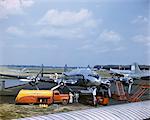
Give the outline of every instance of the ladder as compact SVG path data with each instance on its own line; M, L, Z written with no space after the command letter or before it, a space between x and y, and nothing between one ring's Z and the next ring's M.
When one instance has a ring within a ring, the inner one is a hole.
M116 87L116 95L118 96L117 99L120 100L127 100L126 94L125 93L123 84L119 81L115 81Z
M148 92L148 90L150 87L150 85L140 85L140 88L137 90L136 91L128 100L130 102L135 102L140 101L140 98L144 95L147 90Z

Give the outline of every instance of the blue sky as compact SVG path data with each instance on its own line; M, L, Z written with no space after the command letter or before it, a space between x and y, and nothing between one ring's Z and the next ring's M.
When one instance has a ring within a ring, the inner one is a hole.
M14 64L41 65L39 64L58 66L64 66L66 63L69 66L83 66L101 64L131 64L134 62L138 62L140 64L150 64L150 59L149 55L150 53L150 49L149 20L150 3L149 0L0 0L0 64Z

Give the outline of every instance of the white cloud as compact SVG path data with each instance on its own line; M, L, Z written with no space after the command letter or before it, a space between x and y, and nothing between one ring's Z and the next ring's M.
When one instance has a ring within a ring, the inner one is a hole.
M37 23L39 26L40 24L41 29L37 34L43 37L55 37L65 39L83 39L87 38L87 34L88 36L92 36L93 35L93 31L97 31L94 29L97 29L99 23L103 22L102 21L101 19L95 20L93 17L93 13L87 9L82 9L78 11L70 11L68 10L60 11L56 9L51 9L53 10L49 10Z
M38 36L47 37L47 38L54 37L65 39L80 39L85 37L85 35L81 32L83 32L82 29L78 28L68 28L70 29L65 28L61 28L57 29L58 28L54 28L50 29L42 29L39 31L37 33Z
M117 46L119 47L116 47L112 50L114 51L118 51L119 52L125 50L126 48L122 46Z
M25 32L17 27L11 26L7 28L6 31L7 33L18 36L19 34L19 36L24 34Z
M141 43L147 46L150 46L150 36L145 36L147 35L143 36L145 35L137 35L133 37L133 41L136 42Z
M118 33L112 30L108 31L110 30L103 30L100 34L99 32L99 36L98 34L96 38L96 36L92 38L89 39L88 42L84 42L81 47L80 45L79 48L76 49L80 51L85 51L90 52L92 51L94 53L98 53L96 54L103 53L117 52L124 51L126 49L124 45L123 47L121 42L122 40L122 36Z
M121 35L119 33L112 31L105 30L101 33L100 34L98 38L100 41L111 42L117 43L117 42L121 41Z
M99 54L103 53L107 53L114 52L112 53L116 52L119 52L125 50L125 47L121 46L116 46L112 45L110 46L106 44L100 45L96 46L98 45L92 44L86 44L84 45L79 48L77 48L77 50L90 52L93 51L91 52Z
M91 50L93 49L93 45L91 44L85 44L80 47L76 49L79 50L84 50L82 51L86 50L84 51Z
M133 20L130 22L133 24L137 24L148 23L148 18L143 16L138 16Z
M94 37L89 39L87 43L86 42L82 44L82 47L81 45L79 49L78 47L78 50L83 51L93 51L93 52L98 54L101 53L119 52L125 50L125 49L124 45L123 47L121 43L122 39L122 37L119 33L112 31L114 30L108 31L109 30L104 30L97 36L99 37Z
M11 46L15 48L26 49L57 49L57 45L47 44L36 45L26 44L16 44Z
M105 53L110 52L110 48L105 46L106 47L102 46L104 47L101 47L98 49L94 51L98 54L101 53ZM112 49L111 48L111 50L112 50Z
M78 11L59 11L55 9L51 9L53 10L50 10L42 17L38 23L39 24L45 25L58 26L69 26L78 24L82 24L81 23L85 25L86 26L91 26L89 27L96 26L96 22L92 17L92 12L91 12L87 9L81 9L81 10L77 12Z
M33 3L33 0L0 0L0 19L8 18L9 15L13 15L25 13L23 11L23 8L29 7L33 5L34 1Z
M24 7L29 7L33 5L34 3L34 1L32 0L20 0L20 4Z

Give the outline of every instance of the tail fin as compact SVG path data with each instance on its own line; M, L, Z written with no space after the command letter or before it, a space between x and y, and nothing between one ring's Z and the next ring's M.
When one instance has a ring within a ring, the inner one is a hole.
M26 68L24 68L19 71L22 72L22 73L26 71Z
M64 67L64 72L67 72L68 71L68 67L66 63Z
M45 76L44 75L43 71L44 67L43 63L42 65L41 68L41 77Z
M138 64L137 63L133 63L131 66L131 71L134 71L136 73L140 73L141 71Z

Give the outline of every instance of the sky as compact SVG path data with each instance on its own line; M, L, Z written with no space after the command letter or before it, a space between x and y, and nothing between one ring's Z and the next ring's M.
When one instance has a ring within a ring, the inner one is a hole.
M0 65L42 65L40 64L55 66L63 66L66 64L69 66L85 66L89 65L93 66L99 64L131 64L134 62L141 64L150 64L150 27L149 23L150 11L150 0L0 0Z

